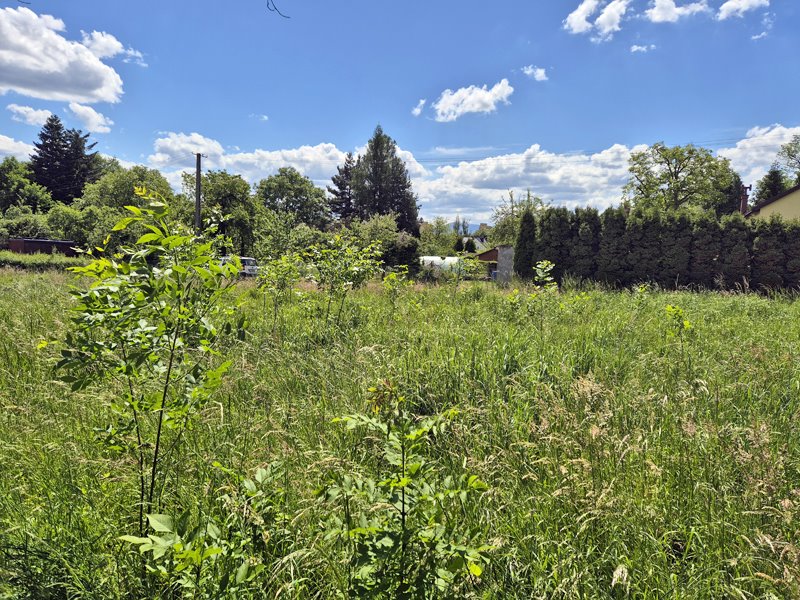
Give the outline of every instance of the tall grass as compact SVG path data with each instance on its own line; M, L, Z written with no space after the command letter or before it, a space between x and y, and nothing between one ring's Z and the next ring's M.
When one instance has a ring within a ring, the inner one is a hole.
M272 311L256 289L242 283L238 300L251 325L245 341L230 340L224 352L234 363L222 390L205 410L186 446L173 458L182 466L166 487L174 513L213 514L237 479L277 460L284 464L286 509L292 516L292 551L273 566L263 595L301 598L341 596L346 585L344 550L325 536L325 520L336 508L320 500L316 492L334 473L355 472L376 476L383 466L369 441L343 431L333 418L370 410L367 388L382 380L390 380L420 416L457 408L460 415L431 449L441 473L475 472L491 490L459 516L493 545L492 562L468 595L487 598L788 598L800 596L800 441L796 435L800 413L800 306L792 298L688 293L574 291L521 300L482 284L415 288L393 302L376 288L353 294L337 326L323 321L325 300L307 289L283 307L283 327L276 331ZM111 420L106 401L116 392L113 385L74 394L52 377L59 345L42 341L63 339L69 304L64 276L0 274L0 554L0 597L107 598L137 597L142 562L118 536L135 531L135 465L103 450L93 439ZM679 306L692 326L679 340L665 306Z

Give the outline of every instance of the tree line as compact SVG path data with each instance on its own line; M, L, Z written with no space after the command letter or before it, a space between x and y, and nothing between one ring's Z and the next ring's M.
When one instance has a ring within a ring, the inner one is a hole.
M397 155L396 142L377 126L362 156L348 155L325 191L293 167L284 167L252 186L240 175L213 169L201 175L203 217L219 220L219 230L230 238L230 252L265 259L298 249L304 249L328 235L345 230L367 243L378 241L389 264L415 264L418 250L419 223L417 202L405 164ZM48 119L39 135L29 162L7 157L0 165L0 244L12 237L67 239L82 247L99 246L113 226L125 213L124 206L141 204L133 189L142 186L162 197L178 220L192 223L195 177L185 173L182 192L176 194L165 177L158 170L140 166L123 168L117 160L100 156L86 133L66 128L55 114ZM141 233L134 228L112 234L111 250L135 239Z

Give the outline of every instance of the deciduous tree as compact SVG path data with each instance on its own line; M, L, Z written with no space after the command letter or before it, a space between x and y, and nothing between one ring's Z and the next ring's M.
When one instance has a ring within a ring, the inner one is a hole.
M319 229L324 228L330 219L330 209L323 190L319 188L307 177L299 173L294 167L284 167L279 169L277 173L259 182L256 187L256 196L264 205L268 209L293 215L297 223L303 223L311 227Z

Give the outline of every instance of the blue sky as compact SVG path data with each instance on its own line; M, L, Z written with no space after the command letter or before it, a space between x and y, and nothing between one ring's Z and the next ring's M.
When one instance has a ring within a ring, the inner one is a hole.
M362 149L378 122L397 142L414 181L424 217L461 215L475 222L486 219L507 190L532 191L554 204L607 206L619 202L630 152L652 142L704 145L729 158L748 184L764 173L781 144L800 132L800 68L800 3L796 0L603 0L380 2L361 0L275 0L288 19L269 11L265 0L230 3L203 1L135 2L30 0L27 4L1 0L0 13L0 155L26 156L47 114L56 113L70 126L90 131L101 153L159 168L176 184L183 168L193 168L193 152L204 152L208 168L224 168L253 182L291 165L324 186L346 153Z

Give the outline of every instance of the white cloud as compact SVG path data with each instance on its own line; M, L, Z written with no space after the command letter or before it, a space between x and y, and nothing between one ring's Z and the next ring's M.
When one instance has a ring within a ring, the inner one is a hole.
M416 117L419 117L421 114L427 101L427 99L420 99L416 106L412 109L411 114Z
M522 67L522 72L527 76L532 78L536 81L542 82L548 80L548 76L545 68L541 68L537 66L531 65L526 66Z
M512 94L514 89L504 77L500 82L494 85L491 89L487 89L487 84L480 87L473 85L453 91L447 88L432 106L436 111L436 121L443 122L451 122L468 113L490 113L495 111L499 102L510 104L508 99Z
M656 45L651 44L649 45L633 45L629 48L631 53L646 53L656 49Z
M30 154L33 152L34 148L32 145L18 141L4 135L0 134L0 157L9 156L13 156L21 160L28 160Z
M29 9L23 7L0 9L0 95L12 91L28 96L47 100L83 102L118 102L122 93L122 80L113 68L105 64L85 46L77 42L67 40L61 34L65 29L64 22L49 15L38 15Z
M82 44L86 47L96 56L101 59L106 58L111 58L121 54L124 55L123 62L128 63L133 63L143 67L148 67L141 52L130 47L126 48L115 36L106 32L93 31L89 34L81 30L82 38Z
M116 56L124 51L124 45L114 36L108 33L95 31L88 33L81 31L82 37L82 44L86 47L98 58L108 58Z
M759 40L767 37L772 29L774 24L774 14L769 12L765 12L762 18L762 27L764 28L762 32L756 35L751 36L751 40Z
M563 22L563 27L571 33L576 34L585 33L591 30L593 26L587 19L596 12L599 5L599 0L583 0L579 6L571 13L567 17Z
M253 113L249 114L250 118L254 118L262 122L265 122L269 121L269 116L265 114L258 114Z
M794 135L800 135L800 126L794 127L788 127L778 124L764 127L754 127L747 132L745 138L741 140L732 148L725 148L718 150L717 154L726 158L730 159L732 168L739 173L745 184L753 184L765 174L775 160L778 151L782 145L790 141Z
M698 2L693 2L680 6L677 5L675 0L653 0L651 8L645 11L645 16L652 22L657 23L668 22L673 23L684 17L699 13L706 12L710 10L707 4L706 0L702 0Z
M762 7L769 7L769 0L728 0L723 3L719 9L717 16L718 20L724 20L734 16L741 17L747 12Z
M69 105L70 111L79 119L87 130L92 133L107 133L111 131L110 127L115 123L112 120L90 107L72 101Z
M604 9L593 25L597 30L598 34L592 41L607 41L613 38L613 34L621 29L620 24L627 10L631 0L612 0Z
M46 109L38 110L28 106L22 106L15 104L7 104L7 109L12 112L12 120L36 126L42 126L51 115L52 113Z
M163 169L193 165L195 161L195 153L200 153L206 155L205 164L208 168L219 168L224 151L222 145L215 140L205 137L198 133L186 134L182 133L166 132L164 137L156 139L154 143L155 153L148 157L148 161L156 168Z

